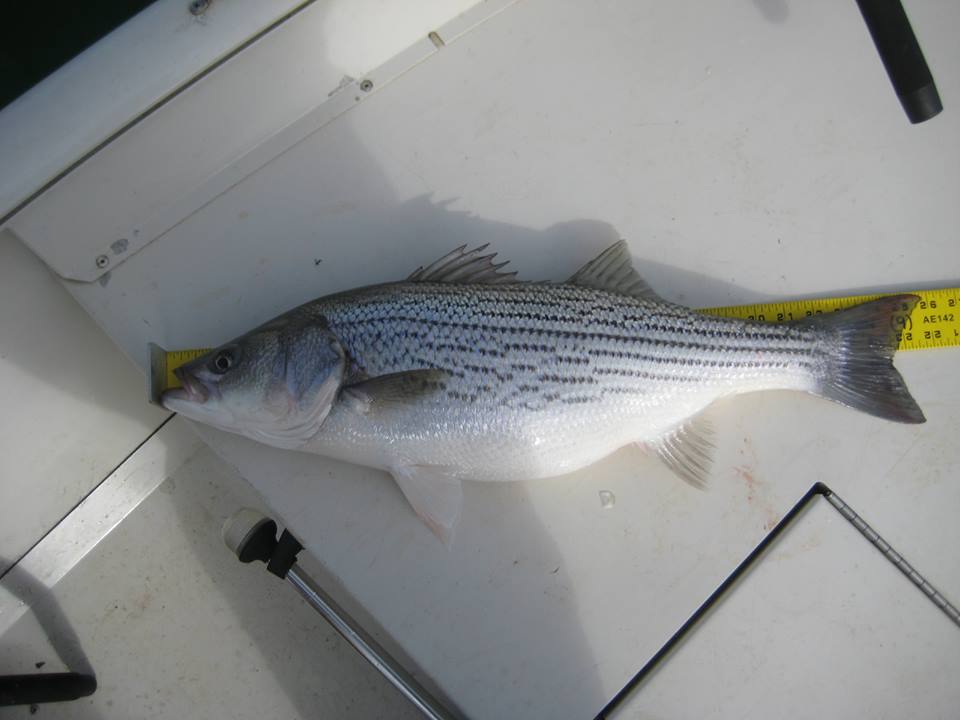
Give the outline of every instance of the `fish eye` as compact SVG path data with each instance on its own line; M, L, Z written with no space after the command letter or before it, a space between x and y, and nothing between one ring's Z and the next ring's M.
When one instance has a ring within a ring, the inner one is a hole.
M211 363L211 370L216 373L223 374L232 367L235 361L234 353L230 350L223 350L215 356Z

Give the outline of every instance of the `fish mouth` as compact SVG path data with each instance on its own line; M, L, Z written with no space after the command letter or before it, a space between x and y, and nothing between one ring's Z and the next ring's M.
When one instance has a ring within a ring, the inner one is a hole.
M175 376L180 380L182 387L170 389L164 392L161 397L161 403L166 407L168 400L180 401L198 404L204 404L208 399L209 393L206 387L194 376L183 368L181 367L173 371Z

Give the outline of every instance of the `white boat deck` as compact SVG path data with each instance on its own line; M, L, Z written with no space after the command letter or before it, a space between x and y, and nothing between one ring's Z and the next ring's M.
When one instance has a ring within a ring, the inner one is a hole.
M32 425L6 411L2 556L17 559L161 421L108 339L144 370L148 341L170 348L216 345L318 294L403 276L459 244L490 243L528 279L563 279L618 236L628 240L639 271L667 298L696 307L872 291L960 286L960 124L949 99L960 96L959 6L945 2L911 2L907 8L947 110L926 124L911 126L905 119L854 3L468 2L453 10L427 4L417 23L368 25L369 3L347 24L340 3L316 2L128 130L10 220L2 248L24 273L22 293L58 294L62 321L5 304L1 387L5 394L34 382L43 398ZM786 392L724 400L713 410L719 452L709 489L698 492L631 448L570 477L508 485L467 484L463 520L449 550L424 527L383 472L269 448L224 433L196 428L206 447L182 446L152 474L159 489L50 586L76 631L102 686L83 703L92 717L181 717L216 700L230 717L397 717L402 704L289 591L264 573L240 565L216 544L220 519L244 504L263 504L303 542L331 591L469 718L593 718L817 481L830 486L954 603L960 601L960 348L898 354L897 363L929 421L919 426L894 425L821 400ZM951 717L960 689L960 630L823 500L818 500L621 707L619 717ZM3 654L5 672L28 672L38 642L22 604L0 646L31 649ZM36 456L82 441L97 460L83 478L63 476L78 463L37 468ZM50 331L29 355L8 349L7 320L25 312ZM44 260L90 317L78 313L20 243ZM60 376L41 361L52 352L69 354L77 376ZM47 436L37 429L45 417L60 424ZM65 326L88 339L61 342ZM109 388L83 397L76 387Z

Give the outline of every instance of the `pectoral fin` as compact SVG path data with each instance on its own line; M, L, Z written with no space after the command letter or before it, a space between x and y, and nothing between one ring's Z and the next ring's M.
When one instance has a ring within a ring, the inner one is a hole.
M390 374L371 378L343 388L341 398L350 405L354 411L363 414L380 409L405 405L415 402L441 389L448 376L448 372L438 369L423 369Z
M404 495L415 511L435 535L446 545L450 545L455 527L460 517L462 504L462 488L460 479L452 476L443 467L422 465L393 467L391 472Z

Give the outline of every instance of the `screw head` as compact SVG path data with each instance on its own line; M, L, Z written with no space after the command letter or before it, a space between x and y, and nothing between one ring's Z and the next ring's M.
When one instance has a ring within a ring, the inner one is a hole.
M364 92L370 92L373 88L373 82L369 79L365 79L359 85L360 89Z
M192 15L197 16L203 14L209 7L211 3L211 0L192 0L189 5L189 10Z
M106 268L110 264L110 260L108 256L104 254L96 256L95 262L96 266L101 269Z

